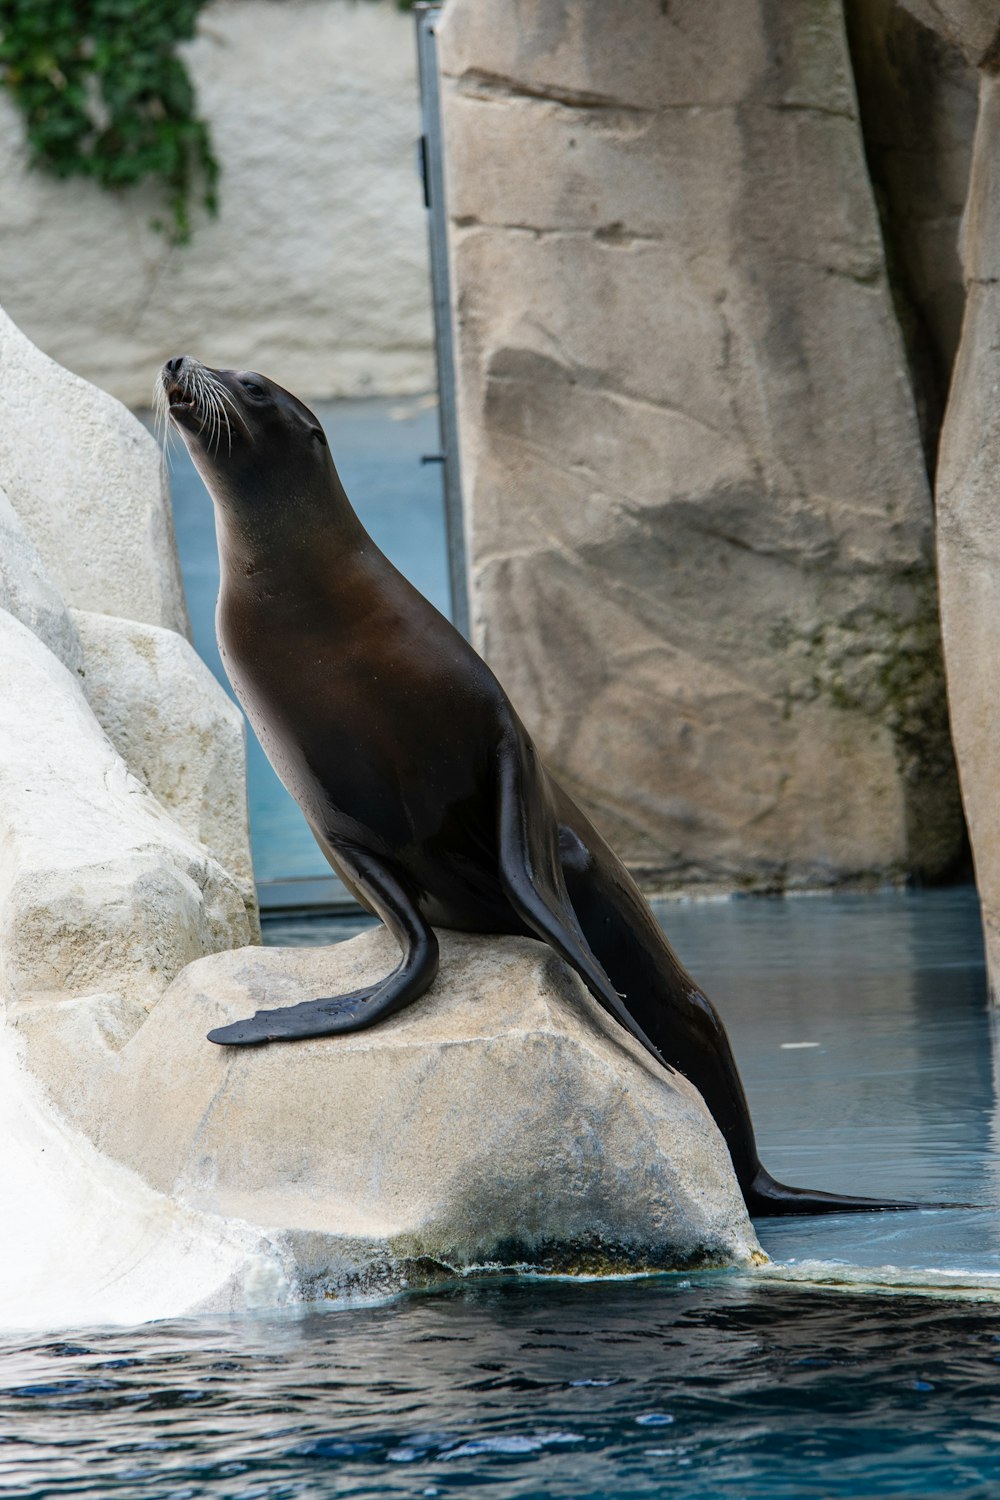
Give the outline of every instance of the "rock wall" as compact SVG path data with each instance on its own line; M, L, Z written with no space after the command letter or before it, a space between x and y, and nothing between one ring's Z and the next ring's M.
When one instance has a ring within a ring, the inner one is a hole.
M573 5L523 0L499 13L477 0L452 0L440 30L445 80L451 238L459 330L463 453L477 638L552 763L623 854L652 880L778 886L947 871L964 837L945 709L935 588L931 502L905 351L891 300L839 0L798 8L777 0Z
M160 202L146 190L115 197L82 180L57 182L27 168L22 119L6 96L0 96L0 254L4 304L32 339L56 359L133 405L148 405L152 376L167 355L190 350L216 365L260 368L313 397L427 390L434 384L424 208L415 160L419 125L413 21L388 0L378 4L336 0L218 0L201 15L198 37L185 54L222 164L219 219L198 220L192 244L171 249L150 227Z
M984 920L988 966L994 998L1000 1000L1000 641L1000 295L1000 78L991 73L983 78L964 241L964 265L967 288L966 313L942 437L937 487L939 563L942 617L954 738Z

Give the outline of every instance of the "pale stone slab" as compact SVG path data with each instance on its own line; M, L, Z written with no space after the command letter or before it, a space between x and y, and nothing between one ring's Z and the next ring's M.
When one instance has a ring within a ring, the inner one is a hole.
M589 0L562 7L535 0L500 10L475 0L452 0L441 24L463 448L476 637L546 757L619 851L650 880L776 887L942 872L961 848L962 822L948 732L934 579L932 512L921 443L864 155L839 3L797 8L776 0L610 4Z
M18 619L31 630L66 667L78 673L83 665L82 648L77 631L64 602L43 564L38 552L5 492L0 487L0 608Z
M245 774L245 733L243 716L187 641L171 630L91 612L72 611L84 652L83 688L96 718L131 773L142 781L188 836L204 845L241 888L253 933L260 931L250 849Z
M350 990L389 971L398 957L389 934L376 930L330 949L256 949L219 955L186 968L130 1042L104 1046L105 1080L97 1095L75 1092L70 1081L88 1026L77 1005L27 1030L29 1064L101 1151L137 1171L153 1188L200 1210L288 1235L302 1284L327 1295L383 1277L442 1274L486 1263L608 1270L749 1263L760 1256L724 1143L697 1093L679 1076L668 1074L602 1012L556 956L537 942L442 933L442 969L431 991L417 1003L368 1031L337 1038L244 1049L219 1048L205 1041L207 1029L259 1008ZM62 1025L75 1042L62 1048L53 1039Z
M110 396L56 364L31 343L0 308L0 482L66 604L147 622L190 633L173 536L172 511L159 447L132 414Z
M87 703L78 676L70 673L20 621L0 612L0 1000L24 1000L40 992L71 996L106 991L149 1006L182 967L202 954L243 944L253 936L242 889L203 846L186 835L113 750Z

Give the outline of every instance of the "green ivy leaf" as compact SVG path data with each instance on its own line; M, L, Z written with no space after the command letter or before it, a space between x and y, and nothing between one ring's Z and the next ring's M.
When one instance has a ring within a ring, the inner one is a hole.
M0 0L0 81L23 113L32 165L61 178L85 175L109 190L124 190L148 180L159 184L171 217L166 222L158 218L153 225L181 244L191 237L191 205L197 198L208 213L216 213L219 169L207 124L196 116L194 91L186 67L176 53L177 43L194 37L197 17L207 0Z

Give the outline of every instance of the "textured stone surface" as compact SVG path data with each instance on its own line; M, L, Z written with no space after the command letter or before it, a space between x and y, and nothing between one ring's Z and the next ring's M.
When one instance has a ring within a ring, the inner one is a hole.
M0 1191L4 1275L0 1280L0 1328L43 1330L141 1321L210 1311L233 1312L256 1307L272 1307L294 1300L295 1288L285 1269L292 1262L284 1247L259 1230L199 1213L167 1199L120 1165L100 1156L89 1141L58 1118L18 1057L15 1035L0 1025L0 1132L5 1146Z
M478 640L552 763L630 861L658 879L790 884L944 868L960 846L961 824L944 705L933 573L931 509L921 446L864 158L839 6L733 1L714 6L641 0L625 9L587 0L568 8L526 0L499 13L475 0L453 0L441 29L467 491Z
M538 943L442 934L442 970L430 994L388 1021L353 1036L247 1049L221 1049L204 1040L208 1028L256 1009L347 990L389 971L398 955L389 934L377 930L328 949L254 949L216 956L186 969L127 1045L92 1043L107 1080L97 1091L73 1091L73 1069L93 1070L79 1002L27 1034L29 1063L99 1148L188 1206L284 1233L294 1246L301 1284L333 1293L395 1266L394 1276L411 1276L429 1261L451 1269L495 1261L586 1269L748 1262L758 1249L722 1139L691 1086L657 1068L622 1030L606 1019L555 955ZM73 1043L58 1044L60 1026Z
M976 66L994 54L1000 29L1000 18L995 0L901 0L901 4L927 27L934 30L951 44L960 47L969 63Z
M43 564L37 550L4 491L0 487L0 608L21 621L73 672L82 669L82 648L77 631L64 602Z
M187 633L188 623L174 541L169 495L158 446L132 415L111 397L56 364L31 343L0 308L0 482L67 605L132 618Z
M249 842L243 717L189 643L175 633L158 627L88 612L72 611L84 652L83 688L96 718L131 773L142 781L188 836L203 844L240 886L253 932L258 932L257 904Z
M425 217L416 154L419 125L413 21L390 0L375 4L344 0L219 0L201 12L198 40L184 50L222 169L218 220L197 217L191 244L173 248L149 226L163 205L147 191L112 196L85 180L56 181L28 168L22 117L5 95L0 96L0 244L6 306L32 338L55 357L132 405L148 405L154 372L169 355L190 351L213 365L259 368L309 397L427 390L434 385Z
M1000 81L984 77L965 233L966 315L942 437L937 486L938 544L942 618L954 738L983 914L993 997L1000 999L1000 479Z
M866 153L887 246L895 304L904 336L931 473L964 309L964 290L959 247L961 220L966 198L978 103L978 74L958 46L919 21L895 0L847 0L845 8Z
M84 698L79 677L69 672L21 622L0 612L0 1000L20 1002L40 993L70 996L111 992L125 1001L149 1006L184 965L205 953L240 945L253 937L242 890L203 846L188 838L112 749Z

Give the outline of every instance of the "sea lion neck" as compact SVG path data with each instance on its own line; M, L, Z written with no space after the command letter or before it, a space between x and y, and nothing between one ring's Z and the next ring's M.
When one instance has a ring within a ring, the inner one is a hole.
M346 504L322 508L309 505L289 505L247 514L217 503L215 507L216 530L223 585L242 587L245 580L254 579L258 585L265 576L280 588L283 582L299 591L310 588L310 580L323 589L333 567L344 566L352 557L381 555L351 507Z

